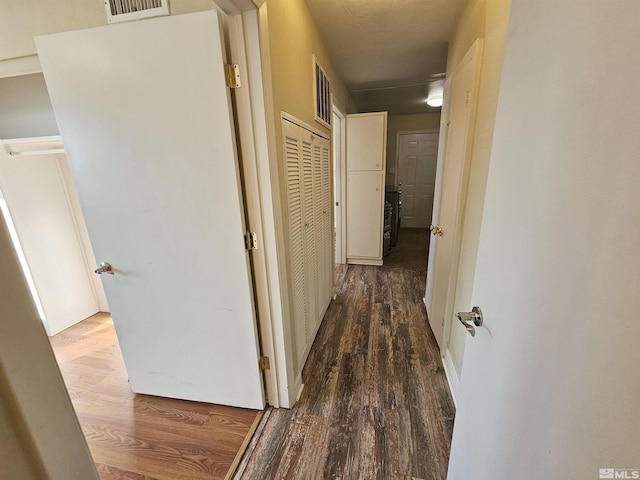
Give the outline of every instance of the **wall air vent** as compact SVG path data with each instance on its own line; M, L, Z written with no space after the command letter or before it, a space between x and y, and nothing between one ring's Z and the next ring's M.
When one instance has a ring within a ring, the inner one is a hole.
M169 0L105 0L105 5L108 23L115 23L153 17L158 16L169 15Z
M319 64L315 55L313 55L314 85L315 120L328 128L331 128L331 120L332 114L331 99L330 82L322 66Z

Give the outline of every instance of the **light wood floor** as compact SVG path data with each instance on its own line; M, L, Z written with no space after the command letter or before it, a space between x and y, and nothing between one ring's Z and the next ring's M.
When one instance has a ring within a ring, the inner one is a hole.
M172 480L185 479L224 479L230 471L232 463L257 424L260 415L258 411L134 394L130 390L124 365L110 317L106 314L98 314L52 337L51 343L95 462L102 479Z
M272 410L263 431L246 463L241 478L246 480L283 479L386 479L445 479L455 412L435 340L430 330L422 300L425 284L426 270L341 265L337 277L337 299L331 303L303 371L304 390L297 406L291 410Z

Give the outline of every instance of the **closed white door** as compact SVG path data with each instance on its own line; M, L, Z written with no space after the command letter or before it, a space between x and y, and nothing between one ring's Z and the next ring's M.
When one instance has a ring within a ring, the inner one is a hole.
M292 322L292 335L294 342L295 356L298 369L302 368L307 346L307 289L308 291L305 246L305 230L304 203L307 195L304 190L302 170L302 149L301 128L288 121L283 119L282 126L284 150L286 166L287 202L287 217L289 229L289 248L290 274L292 282L293 301Z
M400 133L398 144L398 171L399 187L402 192L402 210L401 227L414 228L428 228L431 223L434 196L439 132L430 132L428 133Z
M317 290L319 273L318 268L317 255L318 243L316 209L316 201L314 190L317 176L314 166L313 143L313 135L305 129L299 129L302 148L302 170L304 229L304 259L306 294L306 313L305 326L306 346L311 343L317 316L318 294Z
M616 10L607 2L570 1L559 10L555 2L513 0L487 181L472 302L483 310L484 324L467 342L461 378L461 393L455 420L448 480L464 480L640 478L640 418L637 411L640 394L640 324L637 315L640 279L640 192L638 188L640 139L636 131L640 122L637 50L640 39L640 10L634 0L618 2ZM539 87L541 82L553 86L555 115L549 115L549 89ZM599 38L586 48L586 38ZM607 95L601 96L603 83L607 85Z
M330 141L284 118L282 118L282 127L284 150L286 162L287 206L289 232L290 266L293 288L293 313L292 326L296 359L299 369L303 366L332 296L332 267L330 167Z
M36 38L39 55L97 259L111 263L115 275L103 274L103 281L133 392L253 408L264 407L250 272L244 242L244 220L229 94L223 77L224 50L217 12L210 11L120 24Z
M439 197L438 209L433 211L433 223L441 229L440 234L432 231L427 277L427 282L425 299L430 325L440 348L443 349L447 342L446 333L447 311L450 307L457 270L457 261L460 241L459 234L466 193L465 184L472 144L474 112L474 101L480 63L481 43L479 39L465 56L447 82L446 88L449 100L445 121L448 125L445 158L437 168L442 172L441 189L436 193Z

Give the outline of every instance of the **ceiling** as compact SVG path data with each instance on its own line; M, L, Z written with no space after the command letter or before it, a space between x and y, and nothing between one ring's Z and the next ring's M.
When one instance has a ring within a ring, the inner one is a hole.
M467 0L306 0L335 68L347 87L358 110L362 112L386 110L391 114L437 112L440 108L432 108L425 103L430 76L446 72L447 44L455 24Z

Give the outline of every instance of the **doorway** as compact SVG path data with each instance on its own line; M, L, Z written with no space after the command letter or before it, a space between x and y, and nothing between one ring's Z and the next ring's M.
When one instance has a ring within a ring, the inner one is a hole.
M33 299L48 335L52 336L100 311L109 311L100 279L92 272L95 259L61 141L56 138L4 141L5 151L0 152L0 188L5 219L12 236L14 247L20 258L25 275L29 282Z
M333 105L332 144L333 172L334 226L334 240L335 264L346 264L346 217L344 201L346 197L346 145L345 116L335 104Z

